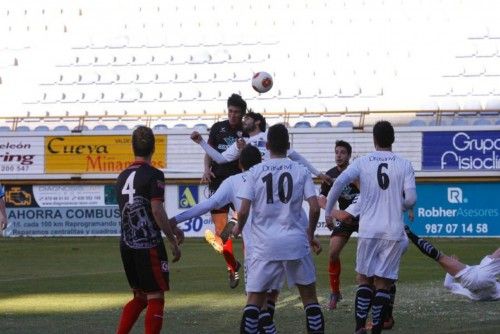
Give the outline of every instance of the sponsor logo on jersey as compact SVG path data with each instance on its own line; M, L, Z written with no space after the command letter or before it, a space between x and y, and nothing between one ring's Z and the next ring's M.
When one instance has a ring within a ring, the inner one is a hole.
M192 185L179 185L178 188L178 208L185 209L190 208L197 204L198 202L198 186Z

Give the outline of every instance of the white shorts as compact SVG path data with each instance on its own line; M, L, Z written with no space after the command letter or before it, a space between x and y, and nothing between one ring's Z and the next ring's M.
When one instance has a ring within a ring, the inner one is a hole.
M402 256L408 247L408 239L398 240L390 240L371 238L358 238L356 264L356 272L369 277L375 276L388 279L397 280L398 276L400 261Z
M480 290L494 290L496 285L496 277L484 270L480 266L474 265L476 266L467 266L455 275L455 279L458 279L461 285L465 288L471 291L476 293Z
M269 261L257 259L248 259L245 263L246 287L246 292L265 292L271 290L279 290L283 287L285 275L286 276L289 287L299 284L302 285L308 285L316 282L315 266L310 253L301 259L293 260Z

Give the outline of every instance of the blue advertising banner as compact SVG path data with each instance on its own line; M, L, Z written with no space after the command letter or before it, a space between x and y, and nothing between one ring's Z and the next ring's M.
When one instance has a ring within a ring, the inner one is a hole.
M422 170L500 170L500 131L439 131L437 132L424 132L422 142L423 155L422 158Z
M497 197L500 192L500 182L484 183L434 183L417 185L417 203L414 209L414 221L410 222L406 216L405 221L416 234L423 236L456 237L500 237L500 202Z

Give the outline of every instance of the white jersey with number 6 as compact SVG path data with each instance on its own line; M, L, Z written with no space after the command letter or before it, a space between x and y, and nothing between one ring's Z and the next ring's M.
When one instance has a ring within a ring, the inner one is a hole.
M306 199L317 195L309 172L304 166L287 158L268 160L251 168L248 179L238 193L238 197L252 200L251 213L253 218L250 232L252 236L253 248L255 257L266 261L300 259L309 253L309 244L306 231L309 219L302 208L302 202Z
M403 193L405 189L416 188L414 171L410 162L389 151L375 151L371 153L356 159L349 166L339 177L346 178L350 180L360 179L360 196L363 200L358 202L360 215L359 236L363 238L375 238L391 240L400 240L405 239L403 216Z

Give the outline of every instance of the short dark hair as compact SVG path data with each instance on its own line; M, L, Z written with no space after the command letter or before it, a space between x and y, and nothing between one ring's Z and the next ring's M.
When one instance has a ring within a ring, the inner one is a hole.
M264 117L259 113L256 113L251 110L249 110L245 117L249 117L253 119L255 121L260 121L259 126L260 131L265 132L266 130L266 121Z
M338 147L344 147L347 151L349 156L352 152L352 148L351 146L348 142L341 140L337 140L335 144L335 148Z
M282 155L286 153L289 148L289 136L287 128L282 124L275 124L269 128L267 137L267 141L270 151L274 153Z
M248 170L249 169L253 166L257 164L262 162L262 155L259 149L253 145L247 144L242 150L240 154L239 161L244 170Z
M135 156L142 157L148 157L154 152L155 148L155 138L153 132L150 127L143 126L139 126L133 131L132 138L132 145Z
M244 116L247 110L247 105L246 101L239 95L234 93L228 98L227 103L227 107L232 106L239 107L241 110L241 115Z
M378 121L373 128L373 135L375 142L379 147L384 148L389 148L394 142L395 137L394 134L394 129L392 125L389 121Z

